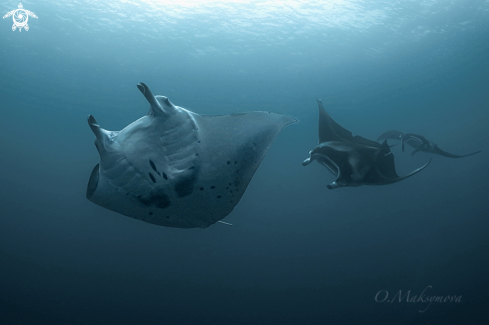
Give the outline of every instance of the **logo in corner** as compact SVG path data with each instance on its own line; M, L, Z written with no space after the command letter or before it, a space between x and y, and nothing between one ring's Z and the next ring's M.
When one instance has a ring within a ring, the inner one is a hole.
M29 29L29 27L27 23L28 21L28 17L30 16L37 19L38 18L34 13L27 10L23 9L23 5L19 2L18 9L10 11L5 16L4 14L3 18L7 18L8 17L13 16L13 20L12 31L15 31L17 27L18 29L19 27L19 32L24 28L27 32Z

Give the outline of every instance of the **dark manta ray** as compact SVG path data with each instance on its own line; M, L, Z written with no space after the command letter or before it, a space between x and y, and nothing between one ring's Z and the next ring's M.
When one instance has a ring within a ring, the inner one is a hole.
M427 166L429 162L423 166L402 177L398 176L395 170L394 157L389 148L386 141L380 144L357 135L353 137L351 132L342 127L333 120L325 110L320 100L318 100L319 110L319 144L310 153L310 157L303 162L304 167L316 159L338 178L326 187L331 189L348 186L375 185L382 185L394 183L407 178L419 172Z
M96 136L95 143L100 156L100 163L93 169L89 182L86 195L89 200L105 208L146 222L164 226L183 228L207 227L226 217L236 206L272 143L284 127L297 121L291 117L268 112L253 112L214 116L203 116L172 104L167 97L154 95L143 82L137 86L151 106L148 114L135 121L120 131L108 131L100 127L94 117L90 115L87 122Z
M383 141L381 140L391 139L400 140L402 145L402 151L404 151L404 144L406 143L416 149L410 154L413 155L420 151L436 154L446 157L453 158L460 158L470 156L479 153L479 151L464 155L458 155L452 154L442 150L435 144L423 136L415 134L409 133L404 134L404 133L397 131L392 130L386 132L378 137L377 141Z

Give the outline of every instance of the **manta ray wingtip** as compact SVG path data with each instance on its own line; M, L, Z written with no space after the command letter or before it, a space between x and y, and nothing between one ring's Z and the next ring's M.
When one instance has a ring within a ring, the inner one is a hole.
M321 99L317 98L316 98L318 106L319 109L323 109L324 111L324 107Z
M402 177L398 177L400 178L397 180L401 180L407 178L416 174L424 169L431 163L432 159L431 157L430 160L424 165L416 169L410 173Z
M286 119L287 117L288 121L285 126L296 123L300 122L299 120L293 117L286 115L280 114L283 115Z

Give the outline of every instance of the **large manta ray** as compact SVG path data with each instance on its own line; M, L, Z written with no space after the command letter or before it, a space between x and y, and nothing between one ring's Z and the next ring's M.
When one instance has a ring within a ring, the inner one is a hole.
M401 140L402 150L404 153L404 144L406 143L415 149L411 154L412 155L420 151L430 153L437 154L445 157L454 158L460 158L470 156L478 153L482 151L477 151L469 154L463 155L457 155L449 153L441 149L435 144L423 136L411 133L407 133L405 134L398 131L392 130L384 133L378 137L377 141L381 141L383 140L390 139Z
M369 185L382 185L394 183L407 178L417 173L426 167L431 160L423 166L402 177L398 176L395 170L394 157L388 146L386 140L381 144L357 135L353 137L351 132L347 130L335 122L324 109L321 100L318 100L319 112L319 144L310 153L310 158L307 158L302 164L305 166L316 160L337 177L336 180L327 186L331 190L339 187Z
M143 82L137 86L149 103L150 109L147 115L132 123L120 131L108 131L101 128L93 116L89 115L88 122L96 137L95 143L100 156L100 163L93 169L89 182L86 195L89 200L105 208L146 222L164 226L183 228L208 227L226 217L236 206L272 143L286 125L296 122L293 118L269 112L254 112L215 116L203 116L174 105L165 96L154 96L150 90Z

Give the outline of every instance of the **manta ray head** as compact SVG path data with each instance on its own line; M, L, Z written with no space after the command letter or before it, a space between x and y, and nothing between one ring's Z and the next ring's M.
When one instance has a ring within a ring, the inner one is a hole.
M147 115L132 123L119 132L108 131L101 128L93 116L89 115L88 122L96 137L95 144L100 156L100 162L92 172L87 190L87 198L100 205L108 207L115 212L147 215L146 219L151 220L152 216L170 207L175 200L190 195L194 190L194 184L199 172L199 165L197 161L199 153L199 138L196 124L191 115L188 111L172 104L165 96L153 96L145 84L137 85L150 104L150 110ZM181 222L173 219L171 215L167 215L165 222L169 224ZM129 209L118 202L133 202ZM207 226L204 221L198 226ZM103 196L95 194L105 192Z
M331 141L329 142L321 143L309 153L310 157L303 161L302 165L305 166L315 160L326 168L336 177L335 181L327 185L327 189L334 189L342 187L356 187L362 185L361 182L368 169L357 159L359 158L353 150L337 141Z

